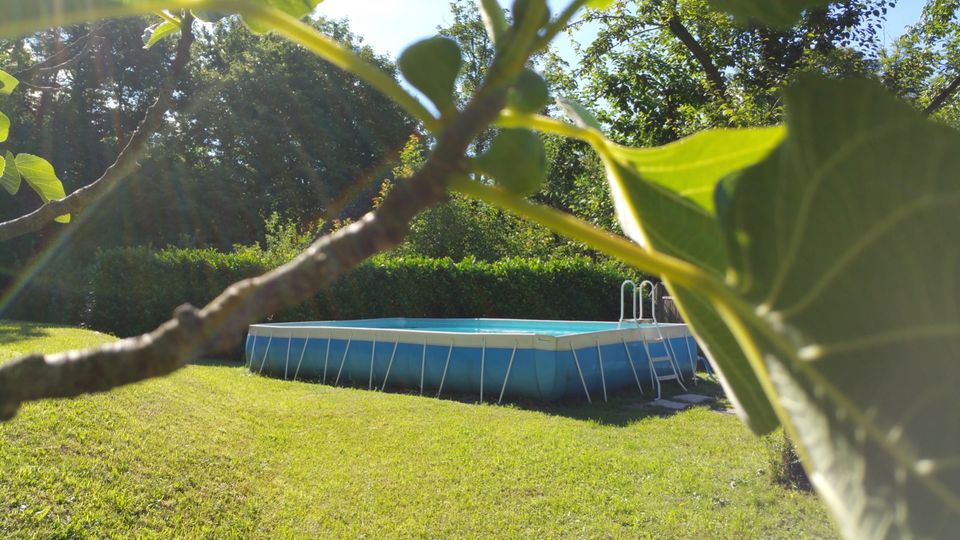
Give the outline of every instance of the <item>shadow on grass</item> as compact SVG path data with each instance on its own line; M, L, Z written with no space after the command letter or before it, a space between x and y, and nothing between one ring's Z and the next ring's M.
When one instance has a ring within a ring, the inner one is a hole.
M587 403L584 399L563 401L547 404L517 400L507 404L522 409L571 418L611 426L626 426L646 418L655 417L663 418L672 416L682 411L665 408L653 405L656 395L655 388L645 388L642 397L636 389L620 391L610 394L607 402L602 402L602 396L594 397L593 403ZM714 379L705 377L701 372L694 386L688 380L686 392L677 384L664 383L662 397L669 400L674 396L682 394L698 394L710 397L712 400L690 407L707 407L719 411L726 410L725 396L721 387Z
M611 426L626 426L649 417L670 417L682 411L660 407L653 404L656 395L655 389L645 387L643 396L635 389L618 391L610 394L607 402L603 402L602 396L592 396L595 400L589 404L583 396L550 403L518 399L504 401L503 406L545 414L559 416ZM709 401L690 407L708 407L719 412L730 412L722 388L715 379L700 372L695 385L686 382L686 391L675 383L664 383L662 396L666 399L682 394L698 394L710 397ZM468 404L478 404L478 396L474 394L445 393L440 399ZM420 395L417 389L395 387L389 389L388 393L412 395ZM201 365L243 367L243 363L232 361L212 361ZM349 381L339 387L367 390L367 385L361 383L352 385ZM283 378L283 374L258 373L254 370L255 374L272 378ZM302 379L298 381L314 384L324 384L319 379ZM484 401L489 404L495 404L495 396Z
M0 345L8 344L30 339L48 337L52 335L51 331L59 327L49 325L17 321L4 320L0 320Z
M219 358L213 357L211 358L202 358L191 361L189 365L213 367L244 367L244 362L230 358Z

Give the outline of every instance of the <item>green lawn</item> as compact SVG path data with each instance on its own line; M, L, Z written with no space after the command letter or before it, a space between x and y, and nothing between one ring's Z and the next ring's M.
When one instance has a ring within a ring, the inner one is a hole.
M250 375L241 367L195 364L174 375L102 395L27 405L13 421L0 425L0 537L445 537L604 537L789 538L837 535L817 497L775 486L769 480L770 445L752 436L734 416L702 407L664 416L627 395L602 405L531 410L281 381ZM0 322L0 363L28 351L52 351L96 344L112 338L86 330Z

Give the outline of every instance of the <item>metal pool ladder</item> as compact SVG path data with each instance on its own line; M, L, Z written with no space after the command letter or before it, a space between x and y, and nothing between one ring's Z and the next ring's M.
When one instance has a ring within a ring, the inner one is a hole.
M648 280L643 281L637 286L632 280L626 280L621 286L621 307L620 322L627 320L624 316L625 305L623 295L629 284L633 290L632 298L633 320L639 327L641 321L647 320L656 332L658 338L651 340L647 339L644 333L640 330L640 335L648 361L651 379L657 387L657 399L661 399L661 382L675 380L687 392L681 371L679 370L673 345L663 334L656 317L656 292L658 285ZM650 299L651 315L649 319L644 319L642 295L645 285L650 287ZM651 352L651 345L663 345L664 355L653 356ZM668 373L661 376L655 367L659 364L666 364L670 367Z

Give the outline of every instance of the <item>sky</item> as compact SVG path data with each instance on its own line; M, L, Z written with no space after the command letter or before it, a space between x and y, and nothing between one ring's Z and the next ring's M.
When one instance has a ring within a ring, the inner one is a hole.
M919 20L925 0L899 0L894 8L888 12L887 20L884 31L885 44L889 44L903 33L907 26L914 24Z
M443 26L453 22L448 0L324 0L317 8L316 13L327 17L349 19L352 31L364 37L365 41L379 52L388 54L395 58L409 43L434 35L438 26ZM885 43L889 43L903 33L905 26L917 22L925 0L898 0L896 7L889 12L884 30ZM576 59L568 38L564 36L556 41L557 51L569 61ZM557 13L567 4L567 0L547 0L552 12ZM593 33L588 29L577 38L587 42ZM508 7L512 2L500 0L501 5Z

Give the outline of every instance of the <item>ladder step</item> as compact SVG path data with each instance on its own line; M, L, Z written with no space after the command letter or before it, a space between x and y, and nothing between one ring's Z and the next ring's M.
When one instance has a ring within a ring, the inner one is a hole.
M666 375L664 376L657 376L657 380L659 381L678 380L678 377L675 375Z
M659 362L671 362L673 361L671 357L669 356L659 356L661 357L656 357L650 358L650 362L654 363Z

